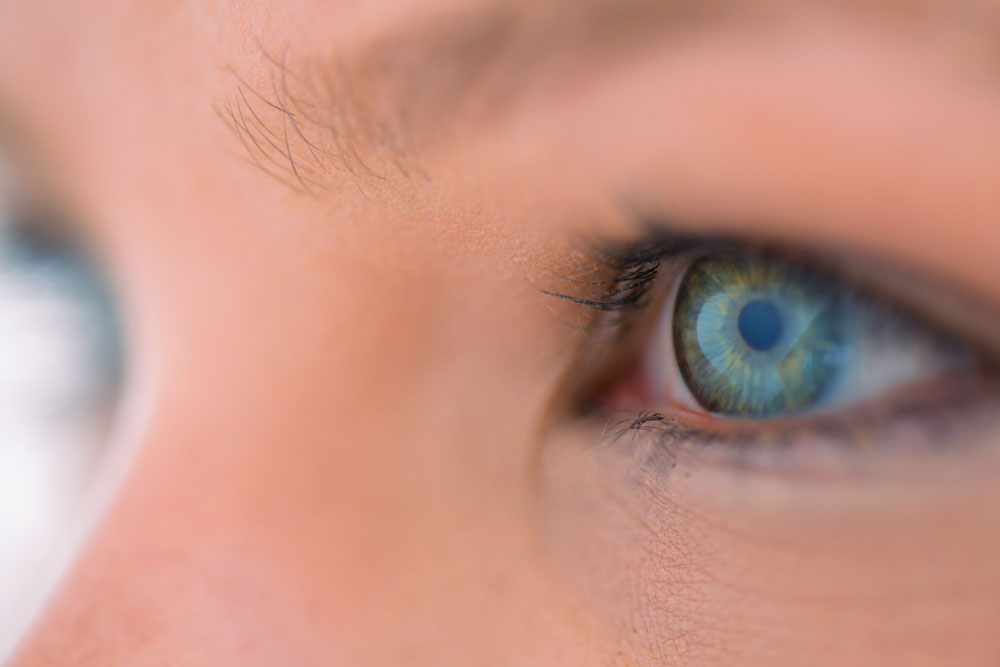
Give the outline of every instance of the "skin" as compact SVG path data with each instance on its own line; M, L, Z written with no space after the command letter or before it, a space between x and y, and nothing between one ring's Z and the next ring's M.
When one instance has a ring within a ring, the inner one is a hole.
M760 466L704 460L682 442L666 447L648 437L609 443L601 423L573 411L574 388L615 359L579 326L595 313L538 291L565 288L556 276L579 274L581 232L622 239L634 232L621 200L665 213L674 229L847 253L947 284L992 309L998 305L1000 113L987 21L950 11L954 3L900 4L883 12L845 3L812 14L769 3L750 26L722 17L604 47L606 58L577 47L508 79L519 99L500 105L488 85L451 109L419 111L389 142L364 128L385 89L350 68L371 45L475 4L442 1L107 3L99 12L55 2L0 3L0 97L31 159L91 238L112 278L128 330L131 369L124 406L142 425L130 471L13 661L17 665L761 664L990 665L1000 660L998 432L986 409L962 415L953 429L859 430L837 447L800 448ZM241 141L230 115L242 91L272 136L283 138L282 114L263 100L304 99L320 110L351 103L339 133L370 169L308 156L338 147L330 133L312 125L287 143L304 173ZM343 103L308 84L332 62L347 63ZM274 96L275 59L294 74L285 95ZM510 3L527 26L546 25L544 13ZM635 409L665 409L631 396Z

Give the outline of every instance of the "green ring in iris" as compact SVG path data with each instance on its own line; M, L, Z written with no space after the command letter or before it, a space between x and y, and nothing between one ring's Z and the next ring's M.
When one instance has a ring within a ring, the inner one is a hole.
M755 256L724 256L701 259L692 265L680 287L672 323L675 351L683 379L696 400L708 410L731 417L758 418L801 412L815 406L837 382L849 350L845 335L839 296L824 287L819 276L776 260Z

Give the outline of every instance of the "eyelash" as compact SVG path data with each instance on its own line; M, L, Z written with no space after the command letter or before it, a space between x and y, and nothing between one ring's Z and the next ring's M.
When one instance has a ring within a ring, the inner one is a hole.
M648 296L659 275L663 263L690 254L729 247L732 243L677 237L654 232L633 243L620 246L605 243L588 250L587 254L593 261L593 273L608 277L591 280L564 278L573 288L573 293L539 290L544 294L593 309L599 313L612 315L598 319L597 326L605 327L610 326L626 330L638 314L649 306Z
M888 408L856 409L849 420L833 417L819 418L787 427L727 434L695 428L678 418L651 411L628 414L623 411L617 416L604 414L592 415L603 422L602 436L609 445L619 446L625 443L643 449L652 444L656 452L671 462L695 462L701 467L714 465L751 469L801 468L800 462L790 462L788 457L805 439L809 439L813 453L821 448L846 465L849 460L841 458L847 449L855 453L866 443L879 442L878 453L890 454L899 449L892 446L898 440L893 433L904 432L907 451L951 451L957 442L949 436L956 428L988 423L996 404L977 391L949 393L945 399L936 403L934 412L927 412L925 402L901 403ZM831 457L816 457L828 465ZM922 436L918 441L912 437L918 433ZM632 436L650 436L652 440Z
M589 402L580 413L603 422L602 433L608 443L619 445L630 436L651 435L654 451L665 454L672 467L678 460L697 460L699 464L719 463L731 467L773 467L788 464L787 452L804 440L840 453L848 446L879 440L879 452L888 450L883 443L897 441L888 434L898 429L907 429L906 447L936 450L941 442L953 443L941 434L977 421L976 416L988 419L995 405L993 393L977 386L959 388L934 401L934 411L927 411L927 400L896 400L891 405L879 404L852 408L850 420L836 414L728 433L698 428L679 418L652 411L602 411ZM624 337L651 305L651 295L664 266L719 252L775 251L762 245L727 239L710 239L676 236L654 230L635 243L625 245L603 244L588 253L595 261L596 280L565 279L574 287L570 293L542 291L552 296L595 310L598 314L592 328L610 329L616 338ZM630 442L645 449L651 439L633 437ZM927 435L917 443L911 435L915 432ZM796 257L796 253L780 251L783 256Z

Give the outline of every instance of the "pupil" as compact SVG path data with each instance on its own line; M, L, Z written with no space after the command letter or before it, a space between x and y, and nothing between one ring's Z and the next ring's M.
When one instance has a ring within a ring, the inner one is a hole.
M765 351L773 347L781 337L783 329L783 323L777 307L770 300L755 300L746 304L740 312L738 320L738 329L745 342L752 348L759 351Z

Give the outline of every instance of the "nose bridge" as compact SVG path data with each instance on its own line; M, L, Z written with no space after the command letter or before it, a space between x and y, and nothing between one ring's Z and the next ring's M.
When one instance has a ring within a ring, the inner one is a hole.
M344 644L373 626L427 629L434 624L457 626L461 619L447 591L473 591L481 568L492 568L490 539L512 544L509 499L493 496L489 504L476 501L477 470L437 445L454 434L437 432L375 373L348 366L364 364L355 351L343 360L344 350L326 352L298 327L274 325L260 319L261 325L242 332L186 331L182 325L159 332L158 350L140 349L137 354L158 356L159 375L133 464L101 524L60 593L53 618L68 628L80 623L95 624L94 644L101 642L99 627L124 628L138 642L152 635L190 644L188 637L214 629L215 637L199 639L207 651L217 641L234 641L247 630L223 622L235 617L277 628L269 640L307 647L319 639L299 636L305 626L291 620L300 615L323 619L324 632L344 635ZM251 315L240 311L238 297L213 316L218 327ZM495 517L504 507L508 517L504 526ZM466 440L464 446L477 449L485 443Z
M416 454L421 443L401 437L362 437L358 429L285 431L277 416L287 409L306 422L323 401L303 405L291 391L273 399L268 413L219 400L207 405L199 397L174 395L168 386L162 390L134 464L101 525L59 595L47 621L47 632L88 626L87 644L128 637L135 645L122 650L144 651L171 644L196 647L209 655L220 645L240 642L253 649L255 659L282 651L297 651L303 665L316 661L320 644L325 652L320 664L395 664L400 650L421 653L443 635L454 638L436 647L463 645L461 639L475 636L497 651L498 634L492 623L525 615L545 592L539 572L533 570L528 538L516 496L489 494L489 502L476 500L483 482L457 464L448 469L431 456ZM394 643L380 646L375 637L392 635ZM498 624L524 630L524 622ZM322 627L323 638L310 634Z
M290 663L287 656L268 662L279 646L303 658L294 664L401 664L400 652L415 651L448 650L470 645L502 653L522 640L526 627L554 625L533 622L553 594L533 546L528 448L535 416L525 410L548 385L513 363L498 376L492 364L497 355L546 357L528 336L497 340L482 333L517 321L515 305L479 302L473 323L442 276L399 272L393 262L363 260L332 238L331 226L280 227L281 205L270 211L244 211L229 201L197 220L163 206L158 223L128 246L132 279L122 297L132 322L133 363L155 365L149 415L129 473L46 617L46 634L78 638L77 628L89 628L77 653L114 639L126 656L176 644L212 655L222 643L248 647L262 664ZM328 642L343 654L318 660L309 652ZM377 244L381 253L405 253L406 243L391 250Z

